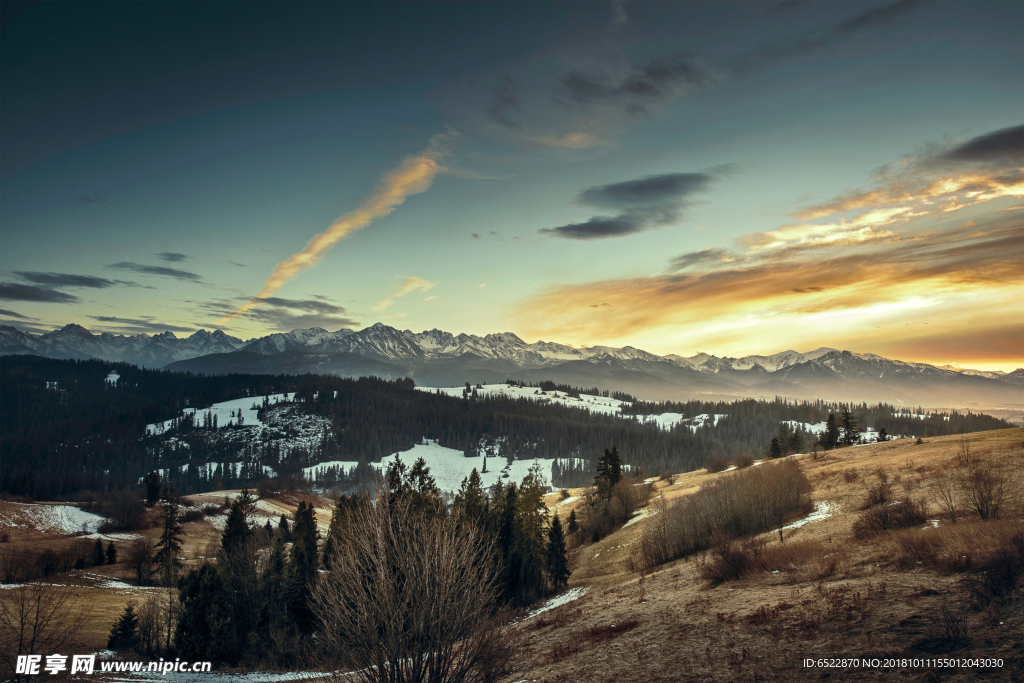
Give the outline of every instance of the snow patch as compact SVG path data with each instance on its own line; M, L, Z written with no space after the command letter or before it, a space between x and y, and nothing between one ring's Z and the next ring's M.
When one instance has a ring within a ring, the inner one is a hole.
M576 587L569 590L544 602L542 605L528 614L524 619L529 619L544 612L561 606L580 598L588 592L589 587Z

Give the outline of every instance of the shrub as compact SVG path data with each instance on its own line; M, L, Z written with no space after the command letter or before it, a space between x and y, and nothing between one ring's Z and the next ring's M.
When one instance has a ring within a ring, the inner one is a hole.
M957 488L962 500L976 511L982 519L999 518L1001 509L1010 498L1016 482L1015 471L1007 467L998 467L986 462L976 462L970 466L957 470L954 475Z
M875 474L877 481L874 485L866 485L866 499L863 507L866 508L876 505L888 503L892 500L892 486L887 472L882 469L878 469Z
M734 546L732 540L726 537L717 537L711 559L703 564L700 570L701 578L709 582L712 587L728 581L738 580L744 576L755 566L749 551Z
M752 466L755 461L754 456L748 452L737 456L735 459L735 464L738 469L744 469Z
M925 508L923 504L910 500L876 506L863 513L853 526L855 537L864 538L880 532L907 528L924 524L927 520Z
M719 451L715 451L707 457L705 464L705 468L708 473L717 473L726 469L729 465L728 459Z
M653 566L709 548L716 536L738 537L780 528L787 518L799 511L808 499L812 487L797 461L791 459L735 472L705 483L697 493L677 499L670 505L659 504L659 514L652 517L646 526L641 541L641 558L645 566Z

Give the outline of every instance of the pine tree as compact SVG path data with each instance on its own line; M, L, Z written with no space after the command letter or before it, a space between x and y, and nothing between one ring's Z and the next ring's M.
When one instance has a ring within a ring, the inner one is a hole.
M105 554L101 539L97 538L94 545L91 560L93 566L102 566L105 562Z
M170 489L165 489L160 504L161 535L155 546L157 550L153 560L160 568L165 585L172 585L175 571L179 563L178 559L182 546L181 538L182 534L182 527L178 520L178 507L174 496Z
M769 449L769 457L774 459L782 456L783 452L778 437L773 437L770 444Z
M410 494L411 508L413 512L430 516L437 516L444 508L440 492L436 485L434 477L430 475L429 468L421 456L414 463L408 474L408 487Z
M822 446L827 450L834 448L839 444L839 429L836 420L835 414L830 413L827 419L825 430L820 439Z
M481 524L486 513L487 507L486 497L482 487L480 475L474 467L468 478L464 478L458 492L453 501L452 513L458 517L461 522L472 524Z
M288 521L284 514L282 514L278 524L278 533L283 542L287 543L291 542L291 530L290 532Z
M619 482L622 476L622 461L617 451L617 447L613 445L610 451L605 448L604 455L598 460L597 474L597 478L605 479L609 489Z
M848 408L844 408L841 414L842 438L842 442L846 445L852 445L858 442L860 437L860 431L858 427L858 421L856 417Z
M548 576L556 589L566 584L570 573L568 567L567 550L561 523L557 515L555 515L548 532L548 543L546 555Z
M889 440L889 436L884 427L880 427L876 437L878 442L884 442Z
M793 453L802 453L805 448L805 440L802 432L798 429L794 429L791 434L788 444L788 450Z
M160 494L160 478L157 472L151 472L146 476L147 498L147 503L151 508L158 501Z
M570 534L574 534L579 531L579 527L575 511L573 508L570 513L567 529Z
M184 576L180 583L179 597L181 610L174 636L174 642L179 654L184 658L220 662L231 656L235 647L228 593L218 569L207 562Z
M252 530L250 524L255 508L255 500L247 489L243 489L242 493L232 504L222 537L222 549L226 552L230 553L246 544L250 539Z
M138 619L134 611L134 605L131 603L127 603L121 616L116 620L111 629L107 644L107 648L112 650L129 649L135 648L138 644L138 637L137 633Z
M117 558L117 552L115 547L113 541L110 541L107 547L106 552L106 564L111 565L116 564Z
M294 538L289 569L290 591L290 607L297 623L303 631L308 632L313 628L314 617L309 606L309 600L313 583L318 575L318 556L317 547L318 535L313 507L301 501L296 513Z
M348 534L348 527L350 504L351 499L345 496L340 496L333 511L327 535L322 551L322 562L324 569L329 570L332 556Z

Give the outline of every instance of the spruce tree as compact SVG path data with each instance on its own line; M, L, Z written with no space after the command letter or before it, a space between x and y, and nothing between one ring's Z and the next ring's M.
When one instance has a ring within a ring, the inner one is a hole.
M344 540L348 532L348 522L350 506L354 499L344 496L340 496L333 511L326 539L322 551L323 568L329 570L331 559L335 551Z
M179 654L184 658L220 662L238 655L232 625L229 596L220 573L212 564L205 564L185 575L180 582L179 598L181 609L174 636L174 642Z
M830 413L827 418L825 430L820 439L822 446L827 450L834 448L839 444L839 430L835 414Z
M842 429L842 442L846 445L852 445L858 442L860 437L860 431L858 427L858 421L855 415L848 408L844 408L840 418Z
M91 561L93 566L102 566L105 562L105 554L102 542L99 538L97 538L93 547Z
M608 491L619 482L622 476L622 461L617 451L617 447L613 445L610 451L605 448L603 456L598 460L597 475L597 479L604 479L607 483Z
M134 611L134 605L129 602L125 607L121 616L116 620L111 629L107 644L107 648L112 650L129 649L135 648L138 644L138 637L137 633L138 619Z
M579 526L574 508L570 512L567 529L570 534L574 534L579 531Z
M473 468L468 478L464 478L453 502L452 513L457 516L460 522L477 525L482 523L487 507L486 497L482 487L479 473Z
M113 541L110 541L107 547L106 552L106 564L111 565L116 564L117 558L117 552L115 547Z
M284 514L282 514L278 524L278 532L283 542L287 543L291 542L291 533L289 527L288 521Z
M165 585L171 585L176 568L179 564L178 559L182 546L181 538L182 534L182 527L178 520L178 507L173 492L169 489L165 489L160 504L161 535L155 546L157 551L153 558L155 563L161 570Z
M783 452L778 437L773 437L770 444L769 449L769 457L774 459L782 456Z
M309 603L312 586L318 574L318 555L317 548L318 534L312 505L307 506L305 502L300 502L296 515L293 544L289 569L290 593L290 607L297 623L304 632L312 630L314 619Z
M548 543L546 555L546 560L548 575L553 585L556 589L566 584L570 573L568 567L567 550L561 523L557 515L555 515L548 532Z

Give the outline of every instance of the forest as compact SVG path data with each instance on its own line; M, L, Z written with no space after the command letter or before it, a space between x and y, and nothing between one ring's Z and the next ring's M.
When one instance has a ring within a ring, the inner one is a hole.
M459 398L417 390L411 380L351 379L327 375L241 375L207 376L142 369L122 363L46 359L32 356L4 356L0 362L0 493L48 500L73 499L84 491L136 490L149 473L160 470L163 479L182 494L253 485L270 473L283 486L308 486L301 469L334 459L361 463L353 472L334 474L320 485L350 492L377 476L370 464L428 438L472 456L488 448L495 456L511 459L562 458L553 469L553 486L578 486L590 480L603 450L615 445L626 466L656 475L668 471L683 472L703 467L709 459L765 456L781 422L820 423L843 410L853 412L861 429L884 428L889 435L927 436L1005 428L1008 424L989 415L952 412L915 417L927 411L884 405L849 405L779 399L728 403L707 402L622 404L622 415L639 418L672 411L690 419L699 415L724 415L693 428L685 424L666 430L632 419L524 399L484 395ZM288 394L292 411L279 429L257 433L251 425L211 423L209 419L178 419L185 408L204 408L216 402L251 397L262 419L272 408L262 401L268 394ZM296 441L294 425L300 416L314 416L327 427L316 439ZM145 425L174 419L172 429L161 435L148 434ZM582 390L545 383L541 391ZM110 370L121 376L115 384L105 381Z

